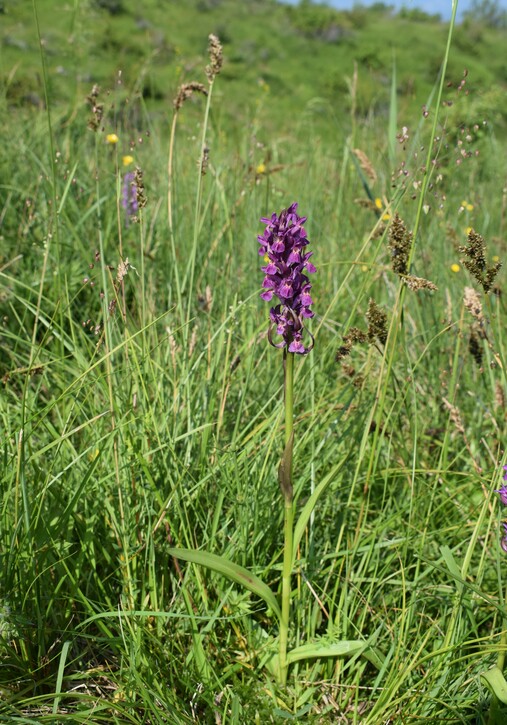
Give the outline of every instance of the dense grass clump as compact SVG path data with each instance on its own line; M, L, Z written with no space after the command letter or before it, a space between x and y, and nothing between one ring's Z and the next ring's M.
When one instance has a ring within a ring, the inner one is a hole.
M0 469L0 713L4 722L190 723L339 722L503 722L503 664L506 647L505 566L498 498L505 458L505 207L500 91L481 92L486 79L495 77L498 57L485 69L462 39L471 27L448 28L434 18L421 18L435 62L410 98L409 67L391 55L388 27L404 28L400 50L418 33L407 19L376 10L374 38L370 15L286 9L275 2L171 4L173 26L187 29L174 47L159 4L146 3L146 18L137 18L128 0L74 5L49 24L54 4L37 0L34 13L6 1L6 16L21 19L7 34L26 36L26 58L15 66L16 43L6 43L7 73L0 110L4 171L0 188L0 408L2 465ZM296 202L314 251L312 350L294 360L292 511L298 544L289 577L283 551L284 509L276 472L288 437L281 352L268 344L269 312L261 294L260 220ZM277 671L278 602L291 602L285 675ZM268 18L285 18L277 37L267 31ZM321 656L289 657L318 642ZM210 31L224 39L222 67L219 46L205 43ZM66 73L54 74L54 60L64 54ZM218 19L237 8L221 34Z

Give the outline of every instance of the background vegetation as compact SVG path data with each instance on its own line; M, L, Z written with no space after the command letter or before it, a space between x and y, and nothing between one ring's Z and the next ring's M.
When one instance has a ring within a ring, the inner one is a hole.
M395 14L385 6L342 13L304 3L292 9L270 0L145 2L141 12L129 0L2 2L0 132L4 166L0 188L0 397L1 457L0 712L4 722L206 723L323 722L486 722L490 698L479 677L505 648L504 559L495 490L500 484L506 427L504 270L487 296L462 264L469 227L486 237L488 263L505 258L505 37L502 29L470 20L455 28L440 106L435 101L448 28L420 12ZM250 568L277 592L280 577L282 512L276 474L283 438L281 357L266 341L268 307L259 299L258 219L298 201L315 254L315 350L297 363L295 478L298 509L323 480L326 486L302 542L293 594L297 603L292 645L323 635L331 640L365 638L386 656L381 670L358 658L294 664L286 691L277 691L263 665L266 640L277 632L262 602L217 575L174 559L168 551L174 545L206 549ZM214 84L209 123L204 120L206 98L195 93L178 112L172 165L172 224L168 212L168 162L174 98L181 83L206 80L208 33L217 32L224 45L224 67ZM415 235L412 273L435 282L438 290L411 291L393 271L387 236L396 210ZM388 313L387 343L363 344L337 356L353 326L365 329L371 297ZM140 166L148 201L135 223L122 208L124 173ZM463 303L466 286L481 293L482 319ZM93 132L90 93L96 83L104 115ZM208 173L201 175L203 129Z

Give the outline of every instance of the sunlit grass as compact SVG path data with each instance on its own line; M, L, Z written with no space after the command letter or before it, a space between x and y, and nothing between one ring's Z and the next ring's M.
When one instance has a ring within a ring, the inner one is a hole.
M134 96L135 112L103 88L104 117L95 132L87 128L92 108L84 104L70 120L59 106L50 107L54 155L51 159L46 113L12 117L4 105L0 132L5 156L1 208L0 307L1 535L0 636L2 715L6 722L280 722L291 713L297 721L371 723L419 718L427 722L485 722L490 697L478 675L496 662L505 623L503 560L496 500L506 433L503 269L487 297L462 260L470 226L485 238L489 265L506 258L504 200L499 172L502 154L492 126L471 127L464 158L456 107L470 113L467 99L454 88L443 92L456 105L441 107L428 98L429 117L398 118L393 140L385 115L343 114L346 141L316 135L311 115L259 142L269 103L257 87L261 109L252 127L231 127L227 79L217 76L206 137L201 136L206 100L201 95L182 106L174 139L171 223L166 202L171 110L160 124ZM302 537L292 583L297 594L290 648L318 638L366 640L386 657L380 671L362 659L302 661L291 666L287 690L279 690L265 666L276 623L263 602L220 575L173 558L173 546L209 551L250 569L278 595L282 571L282 511L276 471L283 446L281 359L267 343L268 310L259 297L258 218L298 200L319 269L313 280L315 349L295 369L295 507L300 513L318 486L323 490ZM432 281L439 289L411 291L394 267L388 239L396 212L415 235L410 273ZM148 205L128 224L121 204L125 156L142 169ZM370 298L387 314L388 338L361 341L367 335ZM481 293L482 321L463 300L466 286ZM436 160L427 186L422 168L427 158ZM198 174L204 145L209 149L207 173ZM358 78L347 103L352 110L362 82ZM205 81L204 60L189 80ZM394 148L395 169L386 161Z

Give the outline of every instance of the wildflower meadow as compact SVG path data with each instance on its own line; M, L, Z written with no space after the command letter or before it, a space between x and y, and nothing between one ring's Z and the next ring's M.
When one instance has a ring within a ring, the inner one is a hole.
M321 723L481 723L507 723L507 453L506 176L505 19L497 3L476 2L474 14L458 16L458 2L449 2L451 20L381 4L341 11L308 2L288 6L274 0L195 0L137 5L127 0L5 2L0 3L3 32L0 107L3 171L0 187L0 719L2 723L208 724Z

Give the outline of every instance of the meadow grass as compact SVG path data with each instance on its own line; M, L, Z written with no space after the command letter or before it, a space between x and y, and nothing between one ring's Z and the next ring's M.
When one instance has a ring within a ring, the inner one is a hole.
M490 694L480 677L505 649L504 562L496 494L505 453L505 303L502 270L487 296L462 262L470 226L487 239L488 264L506 256L503 145L474 97L457 90L463 71L449 89L435 76L427 101L428 115L403 116L392 93L388 114L363 114L358 107L361 79L351 79L343 136L319 135L309 112L267 137L262 124L277 96L256 86L257 110L246 127L233 126L232 113L223 111L229 86L218 74L211 97L195 93L178 112L170 161L171 197L168 213L168 165L172 108L162 121L149 113L141 94L118 87L98 93L105 110L96 131L89 130L91 104L12 114L5 102L0 108L4 169L2 189L0 416L2 433L0 634L1 716L4 722L190 723L339 722L503 722L501 709L490 714ZM286 687L279 687L267 668L270 641L278 635L276 621L261 600L219 574L173 557L173 547L210 551L252 571L278 595L282 576L283 508L276 475L284 440L281 353L267 344L268 308L259 298L262 277L258 255L259 218L288 206L298 200L315 256L313 351L295 362L294 485L296 516L317 489L321 492L302 536L292 583L291 648L315 640L363 640L383 653L380 667L358 656L304 660L290 666ZM409 274L432 281L438 288L412 290L394 269L392 229L396 212L415 238L408 252ZM123 175L137 164L142 170L147 202L133 221L122 209ZM387 315L386 339L353 344L355 327L366 332L371 298ZM463 301L466 286L480 293L481 313ZM317 125L335 128L335 113L323 111ZM188 79L206 83L203 62ZM210 147L206 175L201 174L203 147Z

